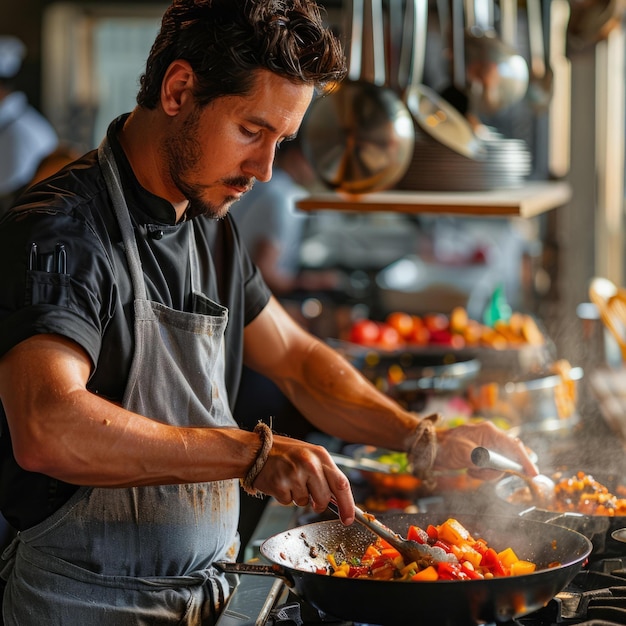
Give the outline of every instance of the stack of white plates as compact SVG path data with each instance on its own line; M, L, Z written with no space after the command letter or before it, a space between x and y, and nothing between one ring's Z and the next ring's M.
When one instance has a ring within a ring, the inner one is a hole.
M507 138L493 129L487 129L480 139L485 149L484 158L475 160L467 157L444 145L416 127L416 136L413 158L404 176L396 185L396 189L416 191L484 191L498 189L518 188L522 186L532 170L532 156L524 140Z

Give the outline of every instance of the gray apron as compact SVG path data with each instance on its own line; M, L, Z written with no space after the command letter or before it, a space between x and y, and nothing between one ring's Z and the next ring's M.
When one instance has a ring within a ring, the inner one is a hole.
M214 622L229 591L228 581L210 565L218 559L234 560L238 552L239 485L235 479L196 484L113 489L81 487L65 505L42 523L20 533L2 556L5 563L2 577L7 579L3 611L5 626L83 625L114 626L206 625ZM177 311L148 300L135 237L110 146L105 139L98 152L123 238L134 290L135 350L122 406L128 409L175 426L214 427L237 427L230 412L224 378L224 333L228 318L227 310L199 293L199 270L192 223L188 225L190 236L190 258L194 306L192 313Z

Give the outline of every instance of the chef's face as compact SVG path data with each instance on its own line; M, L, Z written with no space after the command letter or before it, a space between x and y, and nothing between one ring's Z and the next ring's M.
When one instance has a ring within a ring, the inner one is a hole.
M223 217L231 204L252 187L255 180L266 181L270 179L276 148L285 139L295 135L313 96L313 87L293 83L268 71L259 70L252 90L248 95L221 97L202 108L194 106L183 112L169 131L162 147L172 182L189 201L187 216L205 215L215 218Z

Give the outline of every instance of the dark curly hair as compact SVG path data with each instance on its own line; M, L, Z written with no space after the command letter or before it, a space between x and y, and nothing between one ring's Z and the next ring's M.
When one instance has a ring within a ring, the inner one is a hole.
M345 57L339 40L328 27L324 26L320 7L312 0L174 0L164 14L159 32L148 57L145 73L141 76L137 104L153 110L158 105L162 80L168 67L174 60L183 59L190 63L196 76L195 97L200 105L205 105L218 97L230 95L244 95L250 90L254 70L266 69L297 83L313 84L316 89L323 91L340 81L346 74Z

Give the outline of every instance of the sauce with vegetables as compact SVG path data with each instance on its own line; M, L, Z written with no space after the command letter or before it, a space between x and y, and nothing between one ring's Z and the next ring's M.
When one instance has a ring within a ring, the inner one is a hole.
M555 476L555 495L554 500L550 505L550 510L558 512L575 512L587 515L618 516L626 515L626 488L621 486L616 489L617 493L611 493L607 487L595 479L592 475L580 471L571 476L563 476L562 474ZM527 488L523 488L512 494L508 501L517 504L525 504L533 502Z
M409 526L407 539L440 547L456 556L458 563L438 562L426 557L418 562L405 563L399 552L380 537L368 545L361 557L347 560L332 554L328 555L328 567L317 572L337 577L364 578L379 580L420 581L455 580L475 580L534 573L536 567L535 563L518 558L513 549L509 547L499 551L488 545L486 541L480 538L475 539L457 519L451 518L439 525L429 525L424 529L415 525Z

